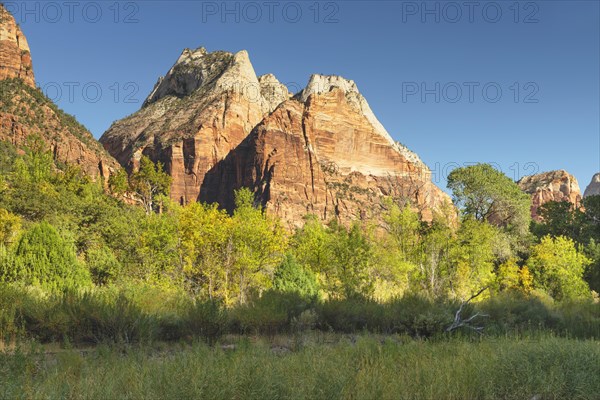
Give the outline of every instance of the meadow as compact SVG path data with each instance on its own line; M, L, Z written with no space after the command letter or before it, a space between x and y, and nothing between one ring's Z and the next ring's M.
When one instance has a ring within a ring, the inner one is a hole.
M99 346L88 350L56 349L36 346L6 350L0 354L0 397L20 399L128 399L151 398L174 399L484 399L598 399L600 395L600 342L593 340L575 340L547 335L524 337L503 337L476 339L458 338L429 341L417 340L395 335L387 336L362 335L354 336L320 333L311 335L265 338L228 338L213 347L203 343L144 346Z

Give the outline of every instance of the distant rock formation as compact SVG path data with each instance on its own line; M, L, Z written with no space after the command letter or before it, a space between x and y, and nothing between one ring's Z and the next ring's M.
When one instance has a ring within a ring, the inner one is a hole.
M27 86L35 87L35 81L30 50L26 38L10 13L0 3L0 80L12 78L20 78Z
M381 213L383 197L393 197L401 201L409 201L427 219L431 219L435 210L450 202L450 198L431 182L431 173L417 155L394 141L375 116L354 82L337 76L312 75L306 88L294 96L271 73L257 78L247 53L207 52L203 47L193 51L186 49L164 78L160 78L140 111L114 124L100 139L107 150L124 166L133 170L142 154L163 163L173 178L172 198L183 203L194 201L216 202L228 209L233 208L233 192L240 187L249 187L254 191L257 201L293 226L301 225L304 214L313 213L325 221L336 218L344 222L376 217Z
M78 165L87 175L107 180L112 170L120 168L119 164L110 156L85 128L73 118L60 110L36 88L27 41L12 17L0 3L0 139L18 146L26 145L29 135L38 135L46 142L56 161L66 164Z
M533 219L539 221L538 208L542 205L550 201L566 201L571 203L576 207L581 206L581 193L577 179L566 171L562 170L557 170L524 177L518 183L520 188L531 196L532 200L531 214Z
M593 176L591 181L589 185L587 187L584 193L584 197L586 197L594 195L600 195L600 173L598 173Z

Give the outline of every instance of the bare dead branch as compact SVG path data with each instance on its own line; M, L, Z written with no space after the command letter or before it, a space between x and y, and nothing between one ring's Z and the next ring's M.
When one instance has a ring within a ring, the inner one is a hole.
M475 331L481 335L484 327L480 326L471 326L470 323L474 321L478 317L489 317L489 315L477 312L473 315L465 320L462 319L461 314L465 306L467 305L474 299L483 293L488 287L486 286L461 304L455 315L454 321L446 330L446 332L451 332L459 328L464 327Z

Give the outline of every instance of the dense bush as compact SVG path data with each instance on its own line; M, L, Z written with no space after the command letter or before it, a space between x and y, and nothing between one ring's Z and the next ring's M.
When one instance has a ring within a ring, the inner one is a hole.
M389 335L406 335L417 338L438 338L456 334L446 332L461 304L454 301L432 300L416 295L410 295L385 303L359 298L319 301L309 300L293 292L268 291L244 305L226 309L219 301L194 300L179 293L151 287L138 289L109 287L80 293L69 291L59 294L47 294L39 290L4 284L0 289L0 338L8 341L25 338L32 338L43 342L62 341L77 343L140 343L156 341L191 340L199 339L213 344L226 334L272 335L298 333L314 329L322 331L353 334L368 332ZM463 308L461 318L465 320L477 312L487 315L476 319L471 323L472 327L482 326L484 335L518 335L551 331L558 335L582 338L600 338L600 304L591 301L555 302L549 298L515 292L495 296ZM461 334L470 335L475 332L465 326Z
M0 282L18 282L28 285L36 285L48 290L59 290L91 286L91 280L88 271L77 258L73 244L68 240L61 237L54 227L44 222L35 225L22 235L16 246L12 262L5 261L0 267Z

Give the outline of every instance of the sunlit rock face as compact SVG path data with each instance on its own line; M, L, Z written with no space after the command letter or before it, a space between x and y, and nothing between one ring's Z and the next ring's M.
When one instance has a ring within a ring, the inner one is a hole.
M550 201L566 201L571 203L577 207L581 205L581 193L577 179L566 171L562 170L557 170L524 177L518 183L520 188L531 196L532 200L531 214L534 219L539 221L540 219L538 212L540 206Z
M11 78L20 78L27 86L35 87L35 81L30 50L26 38L10 13L4 7L0 2L0 80Z
M114 124L101 138L103 145L124 166L134 169L142 154L163 163L173 178L171 194L173 199L182 203L199 200L219 203L222 207L232 210L235 189L248 187L255 192L257 201L270 212L278 215L291 226L300 226L306 213L317 214L324 222L336 218L343 222L379 217L383 209L383 198L390 197L409 202L422 213L423 218L431 219L434 211L451 202L449 197L431 182L431 173L417 155L394 141L375 116L354 82L337 76L312 75L306 88L294 96L271 73L257 78L247 53L207 52L203 47L196 50L185 50L164 78L160 78L140 111Z

